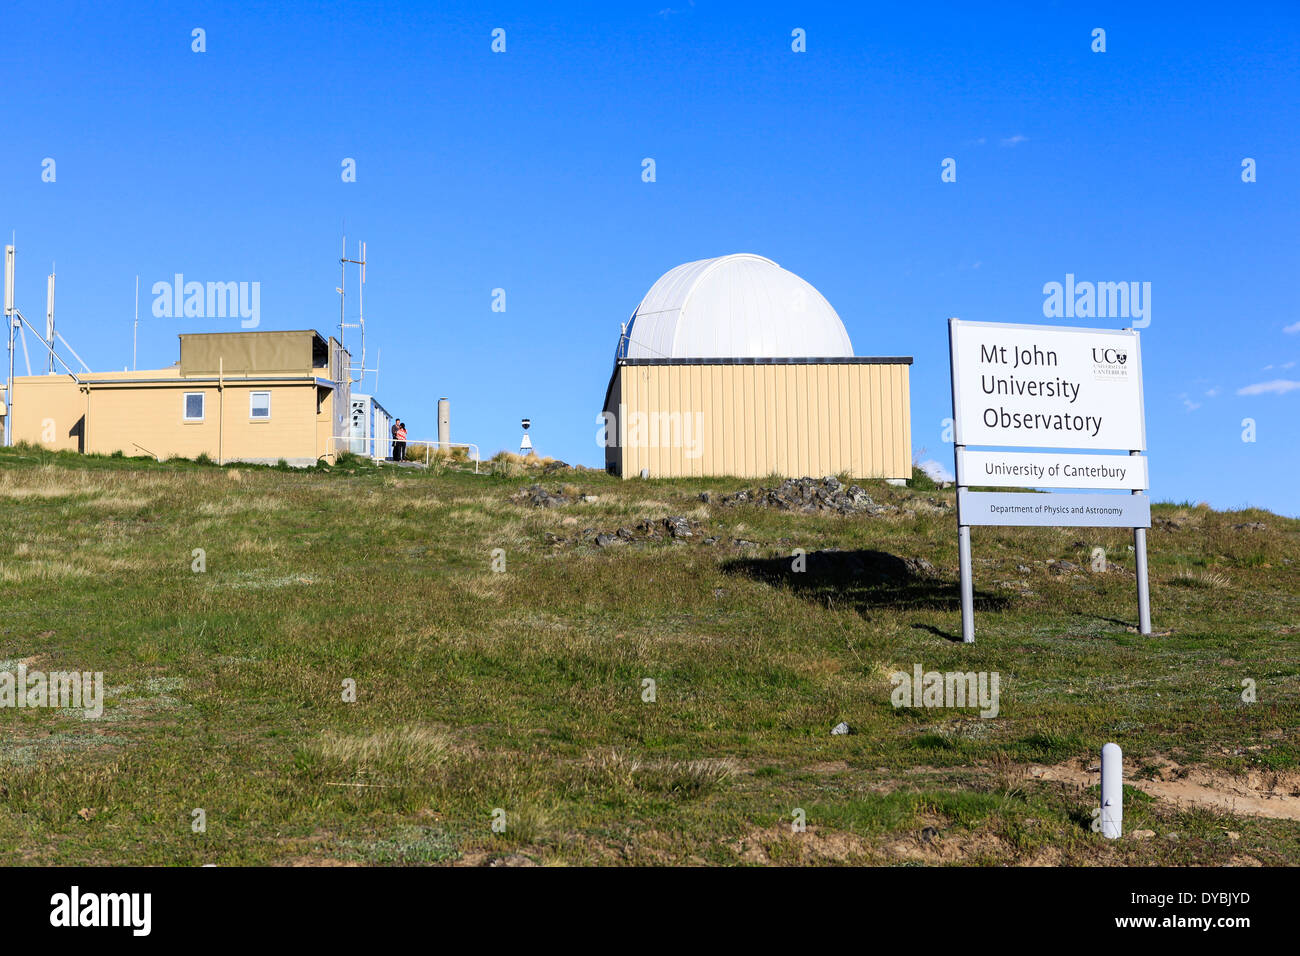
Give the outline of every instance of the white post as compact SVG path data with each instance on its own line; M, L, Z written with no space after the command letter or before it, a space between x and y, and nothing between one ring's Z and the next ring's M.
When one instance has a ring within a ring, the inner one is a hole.
M1139 613L1139 634L1151 636L1152 630L1150 611L1148 574L1145 528L1134 528L1134 542ZM1141 454L1137 451L1130 451L1131 456ZM1142 494L1142 492L1134 490L1133 495Z
M1116 743L1108 743L1102 747L1101 758L1101 803L1100 812L1103 836L1109 839L1118 839L1122 834L1122 819L1123 815L1122 798L1122 750Z

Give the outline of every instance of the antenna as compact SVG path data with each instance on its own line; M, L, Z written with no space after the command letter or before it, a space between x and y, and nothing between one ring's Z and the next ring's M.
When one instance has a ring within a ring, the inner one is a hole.
M52 263L52 271L47 278L47 305L46 328L46 341L49 352L47 374L54 374L54 358L53 349L55 338L55 293L56 271L54 263Z
M340 296L340 321L339 325L340 335L339 343L342 348L345 344L345 330L347 326L345 318L346 283L346 266L347 262L346 251L346 237L344 234L342 238L340 259L341 275L340 285L336 290Z
M5 246L4 302L4 311L6 317L12 318L15 308L15 293L14 289L15 275L15 245L11 244Z
M132 371L137 368L138 319L139 285L139 276L137 275L135 281L135 304L133 334L133 350Z
M53 269L47 280L47 304L46 331L44 336L17 308L15 298L15 280L16 238L5 248L4 310L7 329L8 363L8 378L5 388L5 402L7 406L3 441L5 445L13 445L14 400L15 384L14 368L17 348L21 345L28 377L32 374L25 330L30 328L38 343L48 351L50 358L49 368L52 373L55 359L64 367L76 383L81 384L78 374L55 350L55 341L60 342L88 373L90 369L54 326L56 274Z
M13 441L14 355L15 294L14 290L15 244L8 244L5 249L4 309L7 328L8 366L7 391L6 399L5 440L6 446L11 446Z
M364 288L366 269L366 242L358 242L359 258L354 260L347 257L346 248L346 238L344 235L342 253L340 258L341 274L340 286L335 288L340 296L340 347L344 347L345 341L344 337L346 328L356 328L360 330L361 344L357 378L353 379L349 371L349 379L352 384L362 384L366 372L374 372L376 376L375 389L378 390L378 362L375 368L367 368L365 362L366 353L364 307ZM360 282L358 290L359 314L357 323L346 323L346 264L355 264L359 266L359 276Z

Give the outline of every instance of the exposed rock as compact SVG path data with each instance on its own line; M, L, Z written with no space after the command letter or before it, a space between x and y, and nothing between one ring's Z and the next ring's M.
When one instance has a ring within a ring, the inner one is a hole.
M724 505L750 504L790 511L877 515L893 508L875 503L863 488L855 484L846 486L835 477L816 479L806 477L797 479L786 479L776 488L749 489L722 496L720 503Z
M706 504L710 503L712 499L710 492L706 491L699 494L699 500Z
M644 519L632 527L623 526L611 531L588 527L576 538L571 540L560 537L546 531L545 540L553 545L591 543L600 549L631 543L662 541L666 538L674 540L695 539L701 523L691 521L683 516L670 516L656 521ZM564 523L572 523L571 519L566 518Z
M922 577L934 575L935 569L931 562L922 557L906 557L902 559L907 569L911 574Z
M1248 523L1237 524L1233 525L1233 529L1238 531L1242 530L1261 531L1267 530L1267 526L1261 522L1246 522Z
M525 503L537 508L550 508L559 507L570 503L569 497L560 492L549 492L540 484L533 484L524 491L512 496L511 500L517 503Z
M691 524L689 520L682 516L669 516L663 520L663 524L670 535L674 538L681 538L694 536L691 530Z
M1144 829L1132 831L1131 838L1140 840L1153 838L1155 834L1154 830Z
M831 735L847 735L852 733L850 726L845 722L840 722L830 730Z

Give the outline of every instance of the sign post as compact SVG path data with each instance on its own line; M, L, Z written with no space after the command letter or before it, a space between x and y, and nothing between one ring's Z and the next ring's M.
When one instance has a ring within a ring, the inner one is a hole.
M953 317L949 322L963 643L974 643L973 590L970 536L971 526L1129 527L1134 531L1140 634L1151 634L1145 531L1150 525L1145 427L1138 332L962 321ZM1033 494L971 491L972 486L1026 489L1057 488L1086 490L1092 492ZM1061 449L1046 451L972 450L968 445L992 449ZM1128 456L1095 453L1124 451ZM1128 490L1129 496L1103 493Z

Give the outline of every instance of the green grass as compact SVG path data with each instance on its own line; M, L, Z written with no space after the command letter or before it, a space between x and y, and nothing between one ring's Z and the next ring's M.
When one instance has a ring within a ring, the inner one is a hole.
M57 710L0 708L0 864L474 864L504 857L560 864L897 863L1280 864L1300 862L1300 823L1169 805L1131 789L1125 829L1154 829L1156 839L1103 841L1089 829L1097 791L1031 777L1029 766L1095 760L1107 740L1123 745L1132 783L1169 760L1237 780L1264 773L1299 780L1294 729L1300 716L1300 523L1260 511L1222 513L1191 505L1157 505L1149 540L1155 637L1137 635L1131 534L1105 529L976 529L977 644L960 645L952 490L867 484L873 498L900 508L876 519L811 516L716 504L721 495L757 483L726 479L621 482L596 471L542 476L506 459L494 475L448 455L430 470L377 466L357 457L307 470L61 454L24 448L0 450L0 669L103 671L107 687L101 720ZM999 716L983 721L974 709L893 708L890 672L995 670L1002 678ZM701 522L694 536L598 548L584 536L673 515ZM568 484L572 505L537 510L510 499L538 479L551 491ZM786 567L794 548L852 552L804 578ZM932 575L899 572L897 558L931 561ZM1109 571L1088 573L1093 547L1105 548ZM1083 570L1056 575L1047 560L1067 560ZM1242 679L1256 681L1257 703L1242 701ZM190 826L197 808L206 811L206 832ZM805 812L806 832L791 830L796 809ZM504 551L505 573L492 571L494 550ZM844 720L854 733L829 735Z

